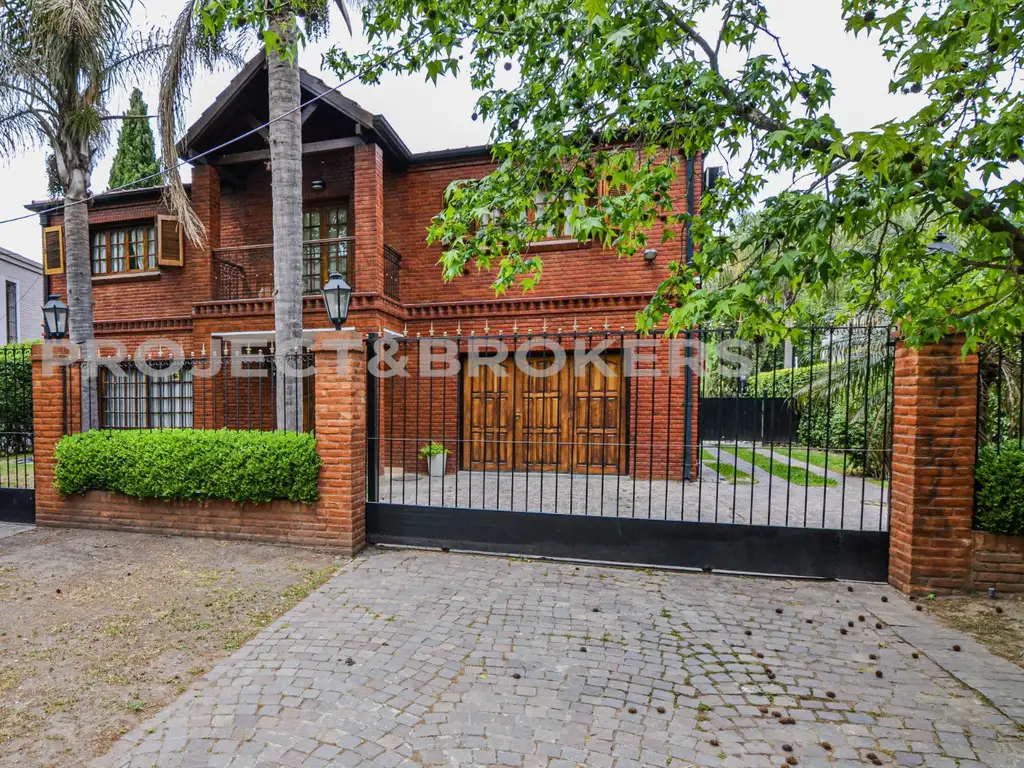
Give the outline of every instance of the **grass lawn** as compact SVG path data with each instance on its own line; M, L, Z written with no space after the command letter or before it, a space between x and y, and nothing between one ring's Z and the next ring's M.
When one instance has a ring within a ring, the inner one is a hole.
M840 474L844 474L844 456L842 450L829 451L827 457L825 450L794 447L774 447L774 453L821 468L825 468ZM845 471L845 475L861 477L847 457ZM867 477L865 480L869 483L877 486L883 483L878 479Z
M13 488L34 488L34 470L33 457L31 453L24 454L12 454L9 458L0 453L0 487Z
M823 487L821 486L835 487L839 484L833 479L826 478L782 461L773 461L771 457L757 452L750 448L723 447L722 450L727 452L744 461L754 464L765 471L799 486Z
M192 538L76 530L40 529L0 540L0 765L78 767L106 752L114 741L174 699L218 662L329 579L340 568L331 554L296 548Z
M721 462L712 454L706 450L702 450L702 459L707 466L726 479L741 484L752 484L754 481L750 474L738 469L732 464Z

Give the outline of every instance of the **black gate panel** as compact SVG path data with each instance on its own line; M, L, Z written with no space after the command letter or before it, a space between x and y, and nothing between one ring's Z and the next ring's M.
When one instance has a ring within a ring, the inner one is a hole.
M426 547L643 566L670 567L811 578L881 581L887 580L889 532L727 525L722 524L454 508L434 508L370 502L367 506L366 531L369 543Z
M766 443L791 443L797 441L800 416L792 401L786 398L750 397L701 397L699 409L699 420L702 441L736 441Z
M0 488L0 522L31 524L35 522L35 489Z

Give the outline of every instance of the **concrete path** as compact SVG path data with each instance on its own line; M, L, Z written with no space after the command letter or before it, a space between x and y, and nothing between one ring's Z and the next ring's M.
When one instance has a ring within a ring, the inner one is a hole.
M741 578L618 569L429 552L377 550L351 561L329 584L264 631L163 712L122 739L96 766L201 766L326 768L330 766L523 766L527 768L714 766L774 768L793 758L799 766L925 766L931 768L1012 768L1024 764L1024 736L995 688L987 689L991 704L951 674L941 651L952 638L888 588ZM1012 666L961 639L977 664L1000 670L1010 687Z
M33 530L35 526L31 525L18 524L14 523L0 523L0 539L10 537L28 531Z

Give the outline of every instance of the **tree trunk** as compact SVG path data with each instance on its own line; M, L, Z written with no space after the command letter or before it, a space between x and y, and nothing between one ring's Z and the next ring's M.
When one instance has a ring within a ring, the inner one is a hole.
M297 57L295 19L293 15L279 15L271 20L271 30L279 36L281 48L268 51L269 111L271 122L269 132L271 161L274 247L275 309L277 389L277 428L290 431L301 431L303 424L302 380L295 372L301 368L302 338L302 170L300 105L300 81ZM292 62L282 58L280 50L296 51Z
M87 199L91 173L91 165L87 148L85 152L72 152L75 156L66 159L64 229L67 289L69 312L68 320L70 341L81 345L87 361L93 352L94 338L93 308L89 235L89 216ZM87 362L81 366L80 416L82 432L99 427L98 388L96 378L96 366Z

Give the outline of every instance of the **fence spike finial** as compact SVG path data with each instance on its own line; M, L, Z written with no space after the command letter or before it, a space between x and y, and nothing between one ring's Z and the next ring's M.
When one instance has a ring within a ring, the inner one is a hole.
M574 332L578 332L579 328L578 318L574 316L573 329Z
M609 319L607 315L606 316L604 323L604 328L606 331L609 330L610 326Z
M408 323L406 322L403 327L403 336L407 337L408 335Z
M548 327L548 323L546 319L544 319L543 322L542 327L542 331L543 333L547 333Z
M483 328L484 334L486 335L489 333L490 329L489 325L489 321L485 320Z
M513 335L518 333L518 323L517 319L514 319L512 333L513 331Z
M462 336L462 329L461 320L459 320L457 324L456 335Z
M428 336L433 337L435 336L435 332L434 325L433 321L431 321L429 329Z

